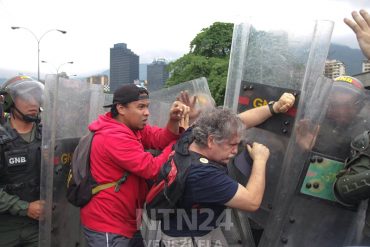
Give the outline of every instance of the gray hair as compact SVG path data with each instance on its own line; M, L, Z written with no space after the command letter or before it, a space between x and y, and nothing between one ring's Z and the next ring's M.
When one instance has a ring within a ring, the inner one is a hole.
M203 147L207 146L208 137L212 135L217 143L221 143L225 141L230 139L236 135L242 137L243 131L245 128L245 126L240 118L234 113L230 109L214 108L215 109L210 109L201 113L199 117L196 121L192 131L194 138L194 142L200 146Z

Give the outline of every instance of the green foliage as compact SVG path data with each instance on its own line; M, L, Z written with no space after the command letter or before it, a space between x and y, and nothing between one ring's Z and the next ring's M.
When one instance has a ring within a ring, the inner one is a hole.
M224 58L230 56L230 51L232 39L233 25L232 23L215 22L214 24L207 28L202 29L202 32L198 34L191 42L190 45L191 53L202 56L211 57L215 57Z
M206 77L208 82L211 93L215 100L217 105L222 105L224 101L224 97L226 85L229 60L232 39L233 25L234 24L228 23L215 22L214 24L207 28L202 29L202 32L198 34L190 43L191 51L177 60L169 64L170 77L167 81L166 86L172 86L187 81L201 77Z
M208 77L208 82L211 93L217 105L223 105L224 101L228 71L229 59L223 59L213 58L214 63L212 65L211 71Z
M168 79L166 84L169 86L172 86L182 82L188 81L194 79L201 77L208 77L205 75L209 75L210 71L208 58L191 54L187 54L175 61L170 63L168 68L171 74L170 78Z

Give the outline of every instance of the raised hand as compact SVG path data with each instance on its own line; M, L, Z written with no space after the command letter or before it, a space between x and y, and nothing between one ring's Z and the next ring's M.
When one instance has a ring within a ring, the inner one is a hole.
M353 19L353 20L346 18L344 18L344 22L351 28L356 35L359 45L364 55L369 59L370 59L370 16L368 12L364 10L360 10L359 13L355 11L351 12Z

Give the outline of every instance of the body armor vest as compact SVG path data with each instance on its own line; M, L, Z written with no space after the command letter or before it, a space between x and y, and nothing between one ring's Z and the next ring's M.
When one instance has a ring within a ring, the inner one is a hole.
M9 123L5 123L0 129L0 185L8 194L17 195L22 200L30 202L40 199L40 176L41 154L40 150L41 146L41 126L36 125L35 136L34 140L30 143L26 142L17 132L16 130L12 129Z

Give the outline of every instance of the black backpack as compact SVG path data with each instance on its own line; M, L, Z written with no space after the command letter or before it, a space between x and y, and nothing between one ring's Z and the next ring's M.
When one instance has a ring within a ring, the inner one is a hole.
M125 182L129 173L126 171L122 178L117 181L112 182L103 184L98 184L92 176L90 169L90 160L91 144L94 136L94 132L90 132L90 133L80 138L79 142L74 151L71 163L71 167L69 173L67 181L67 198L69 202L75 206L79 207L83 207L91 200L92 196L105 189L115 186L115 192L119 191L119 188L122 183Z
M160 220L167 209L175 209L178 202L181 198L184 192L186 179L191 165L191 156L188 148L193 139L191 131L191 128L188 128L176 143L166 163L163 164L157 178L152 185L146 197L146 202L145 207L148 217L154 220Z

